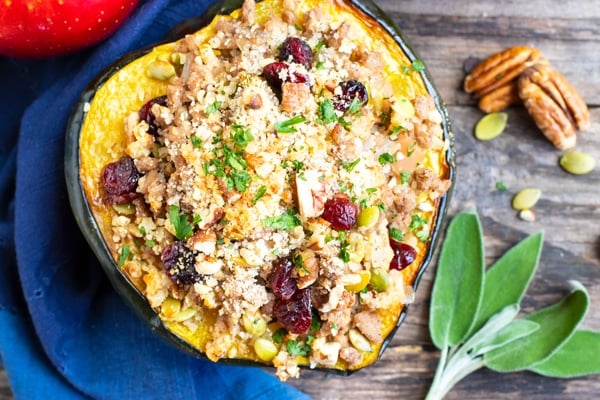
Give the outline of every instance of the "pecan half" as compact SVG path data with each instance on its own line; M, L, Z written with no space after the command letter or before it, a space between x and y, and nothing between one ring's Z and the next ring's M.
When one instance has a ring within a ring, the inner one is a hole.
M479 98L514 80L528 67L536 63L543 63L544 59L540 51L534 48L526 46L515 46L504 50L489 57L478 64L466 77L464 83L464 90L468 93L472 93L475 98Z
M586 129L589 125L589 111L587 105L570 83L559 73L548 65L535 65L524 70L518 81L519 95L525 107L538 127L551 142L558 148L562 150L574 147L576 143L576 131Z
M481 97L478 102L478 106L480 110L486 113L498 112L503 110L514 104L520 103L520 99L518 93L518 85L516 80L512 80L504 85Z

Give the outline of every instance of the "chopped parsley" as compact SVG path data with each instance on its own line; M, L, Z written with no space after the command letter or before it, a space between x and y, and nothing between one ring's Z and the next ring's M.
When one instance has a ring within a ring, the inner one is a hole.
M252 204L255 205L260 198L263 197L267 190L266 186L261 186L257 191L252 200Z
M430 233L428 228L426 227L425 227L419 231L416 232L415 235L421 242L427 242Z
M154 247L156 243L153 240L149 239L145 242L146 247L150 248Z
M314 52L315 54L321 50L325 45L326 43L323 41L319 41L315 46L313 50L313 54Z
M310 346L306 343L300 341L294 340L288 340L286 343L286 349L288 353L292 356L304 356L304 357L308 356L308 355L310 351Z
M286 329L285 328L281 328L279 329L273 333L272 338L275 343L280 344L282 343L284 338L287 334L288 333Z
M392 163L396 162L396 158L390 154L386 152L379 156L378 160L381 165L385 165L387 163Z
M408 147L407 152L407 156L410 157L414 152L417 144L418 143L414 142Z
M127 260L131 260L133 258L133 254L130 249L129 245L124 245L121 250L120 255L120 257L118 262L118 266L119 268L123 266Z
M403 171L400 176L401 180L401 184L406 184L410 182L412 175L412 171Z
M347 111L350 114L354 114L360 111L360 110L364 103L359 100L358 97L354 97Z
M144 236L148 233L147 232L144 226L139 226L139 231L142 236Z
M419 229L426 225L428 221L427 220L426 218L418 214L414 214L411 218L411 222L408 228L414 231Z
M318 104L318 108L319 122L326 124L338 121L338 119L334 109L333 102L329 99L325 99Z
M285 213L275 217L271 217L267 218L262 221L262 225L267 228L278 229L289 231L296 227L301 225L301 222L297 216L295 210L291 209L286 212Z
M407 130L406 128L401 125L398 125L394 127L389 131L390 136L391 135L396 134L403 130Z
M412 70L416 72L420 72L424 70L425 67L423 61L417 59L413 61L411 66Z
M193 231L193 225L189 223L186 215L180 213L180 208L176 205L171 205L168 212L169 221L170 221L175 231L175 235L178 240L185 240L190 237Z
M360 162L360 158L358 158L353 161L349 162L343 162L341 163L342 167L348 172L351 172L358 164Z
M192 145L195 148L199 148L201 147L203 143L202 139L195 135L193 135L190 137Z
M315 66L316 69L319 70L323 70L325 67L324 62L320 61L317 61L316 65Z
M496 189L500 191L507 191L508 189L502 181L498 181L497 183L496 181Z
M404 236L403 232L399 229L391 227L389 229L389 237L399 242L401 242L404 240Z
M240 192L244 192L247 190L249 182L250 182L251 178L248 172L235 170L231 172L227 179L227 186L229 191L234 189Z
M240 125L233 125L232 128L234 132L233 139L234 142L239 148L244 149L248 144L250 142L254 139L252 135L249 130Z
M342 231L338 231L338 238L340 242L340 252L339 257L346 263L350 261L350 254L349 249L350 245L347 241L346 238L347 240L346 232Z
M311 324L309 330L312 333L318 332L321 328L322 324L322 322L319 316L319 314L313 311L312 314Z
M208 115L209 115L215 112L219 109L222 104L222 102L220 101L215 101L205 109L205 114Z
M284 121L275 123L274 125L276 132L283 133L291 133L298 132L294 125L307 121L305 117L301 115L298 115L294 117Z

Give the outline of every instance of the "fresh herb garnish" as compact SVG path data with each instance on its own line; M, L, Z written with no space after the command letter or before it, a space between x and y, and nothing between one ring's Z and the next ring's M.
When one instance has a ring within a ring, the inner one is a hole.
M203 142L198 136L193 135L190 137L192 145L195 148L199 148L202 146Z
M286 349L288 353L292 356L304 356L304 357L308 356L308 355L310 351L310 346L306 343L296 340L288 340L286 343Z
M121 249L120 255L118 263L118 267L120 268L124 265L127 260L131 260L133 258L133 254L130 249L129 245L124 245Z
M390 227L389 230L389 237L399 242L401 242L404 240L404 236L403 232L399 229L392 227Z
M297 216L296 211L292 209L287 211L279 216L266 218L262 221L262 225L267 228L278 229L289 231L296 227L301 225L301 222Z
M284 121L275 123L274 125L276 132L283 133L291 133L298 132L294 125L307 121L305 117L301 115L298 115L294 117Z
M411 65L411 69L416 72L420 72L424 70L425 67L423 61L416 59L418 60L414 60Z
M427 218L424 217L418 214L413 214L411 217L411 221L409 227L411 230L415 231L421 228L428 223Z
M357 113L362 107L364 103L357 98L359 97L354 97L347 111L350 115Z
M396 158L392 155L386 152L379 156L378 160L381 165L384 165L388 163L392 163L396 162Z
M193 224L188 223L188 217L184 214L180 214L180 208L176 205L171 205L169 209L168 214L169 220L175 231L175 235L178 240L185 240L190 237L193 231Z
M400 176L401 178L401 184L406 184L410 182L412 174L412 171L403 171Z
M572 290L562 301L517 319L520 309L520 304L538 266L543 242L543 234L539 233L528 236L499 258L491 267L486 270L482 231L478 215L473 211L467 211L456 216L450 223L440 255L431 298L429 328L432 341L441 352L438 367L426 400L442 399L455 384L475 370L486 367L498 372L509 372L527 370L554 377L572 377L600 373L600 359L594 350L600 348L600 332L577 330L589 307L589 297L586 290L579 282L571 281Z
M351 172L358 164L360 162L360 158L358 158L353 161L349 162L343 162L341 163L342 167L348 172Z
M150 248L154 247L156 243L155 244L154 240L148 239L145 243L146 247Z
M338 238L340 242L340 250L339 257L346 263L350 261L350 254L349 249L350 245L347 241L347 236L345 231L339 231L338 234Z
M243 149L254 139L252 134L250 133L249 129L245 129L242 125L233 125L232 128L234 133L233 138L234 143L240 148Z
M333 104L333 103L330 99L326 99L318 103L318 108L319 122L326 124L334 122L338 120Z
M205 109L205 114L208 115L209 115L215 112L219 109L222 104L222 102L220 101L216 101L211 104Z
M506 191L508 190L504 183L502 181L498 181L497 183L496 181L496 189L500 191Z
M260 198L263 197L267 190L266 186L261 186L257 191L252 200L252 204L255 205Z
M275 343L280 344L282 343L284 338L287 334L288 333L286 329L284 328L280 328L272 334L272 338Z

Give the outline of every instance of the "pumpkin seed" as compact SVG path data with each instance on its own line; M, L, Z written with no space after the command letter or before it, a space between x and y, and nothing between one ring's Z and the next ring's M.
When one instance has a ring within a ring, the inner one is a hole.
M359 227L362 227L367 229L372 227L378 222L380 212L379 207L375 206L371 206L363 209L358 216L357 223Z
M377 292L383 292L387 290L389 286L389 276L386 270L382 268L374 268L371 273L370 284Z
M158 80L165 81L169 79L174 76L176 72L174 66L170 62L162 60L156 60L149 64L147 70L149 75L153 78Z
M181 305L180 301L171 297L167 297L161 306L161 312L165 318L169 319L173 318L176 314L180 312L181 306Z
M266 322L262 317L247 313L242 316L242 321L245 331L255 336L259 336L263 334L266 330L267 326Z
M359 292L366 287L369 282L371 277L371 272L363 270L356 273L348 274L342 276L341 280L345 287L349 292L355 293Z
M592 171L595 167L596 161L588 154L583 152L577 151L571 151L566 153L561 156L559 162L561 167L566 171L572 174L580 175L582 174L586 174Z
M278 351L277 347L271 340L264 338L258 338L254 343L254 349L257 355L261 360L266 361L270 361L277 355Z
M178 313L173 316L173 320L177 322L182 322L189 319L195 315L197 311L195 309L191 308L187 308L178 312Z
M475 136L478 140L485 141L493 139L500 135L504 130L507 124L508 114L503 112L497 112L493 113L490 113L481 118L477 123L475 127Z
M357 329L353 328L348 331L348 336L351 343L355 348L361 351L366 352L372 352L373 348L369 340L361 333Z
M136 207L131 203L125 203L123 204L116 204L112 205L113 209L118 213L124 215L130 215L135 214L136 210Z
M512 201L512 207L516 210L522 210L531 209L538 201L541 195L541 190L534 188L525 188L519 192L515 195Z

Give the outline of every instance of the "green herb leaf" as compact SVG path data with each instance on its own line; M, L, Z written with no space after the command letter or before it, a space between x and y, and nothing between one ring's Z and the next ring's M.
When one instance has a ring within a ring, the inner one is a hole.
M403 232L399 229L391 227L389 229L389 237L399 242L401 242L404 240L404 236Z
M347 113L351 114L352 115L356 113L360 110L364 103L359 100L358 97L354 97L347 111Z
M239 148L243 149L254 139L249 129L245 129L242 125L233 125L232 128L234 133L233 136L233 141Z
M329 99L325 99L318 104L319 108L318 109L318 114L321 122L326 124L329 123L336 122L338 119L334 109L333 102Z
M304 357L308 356L308 355L310 351L310 346L302 342L295 340L288 340L286 343L286 349L288 353L292 356L304 356Z
M545 376L559 378L571 378L600 373L600 332L585 330L579 330L574 333L554 354L542 362L535 365L529 369L532 371Z
M301 222L297 216L295 210L289 210L281 215L275 217L271 217L267 218L262 221L263 226L268 228L286 230L284 231L289 231L296 227L301 225Z
M205 114L208 115L209 115L215 112L219 109L222 104L222 102L220 101L215 101L205 109Z
M203 142L198 136L192 135L190 138L192 145L195 148L199 148L202 146Z
M423 61L416 59L418 60L413 61L411 67L413 71L418 72L423 71L425 68Z
M305 117L301 115L299 115L290 119L280 122L275 123L274 125L276 132L283 133L290 133L297 132L297 129L292 126L306 121Z
M121 248L120 257L118 262L118 266L120 269L124 265L127 260L131 260L133 258L133 254L130 249L129 245L125 245Z
M185 240L190 237L193 231L193 225L189 223L186 215L180 214L180 208L176 205L171 205L169 209L168 214L169 220L173 226L175 233L176 238L180 240Z
M502 181L498 181L497 183L496 181L496 189L500 191L506 191L508 190L504 183Z
M342 162L341 164L344 169L348 172L350 172L357 166L360 161L360 158L358 158L351 162Z
M440 350L455 345L463 341L470 330L480 305L482 294L485 264L481 228L478 216L475 211L460 213L452 219L447 231L447 235L440 254L435 282L432 290L429 327L433 342Z
M482 343L477 347L473 347L472 354L475 355L481 355L500 347L504 346L513 341L531 334L539 329L540 325L535 322L523 319L519 320L515 320L501 330L495 333L494 337L489 340Z
M260 198L263 197L267 190L266 186L261 186L257 191L252 200L252 204L255 205Z
M486 271L482 301L474 328L475 330L491 317L505 307L511 304L519 304L529 286L537 267L543 244L543 233L538 233L524 239L507 252Z
M536 332L489 352L484 355L484 362L487 367L498 372L506 372L517 371L533 367L549 358L570 338L585 315L589 306L589 296L584 287L578 282L571 282L574 290L562 301L526 316L525 319L538 323L541 327Z
M378 160L381 165L385 165L387 163L392 163L396 162L396 158L390 154L386 152L379 156Z
M401 184L405 184L410 183L410 182L412 175L412 171L403 171L401 174Z
M280 328L272 334L272 338L275 343L280 344L282 343L284 338L287 334L288 333L286 329L284 328Z

